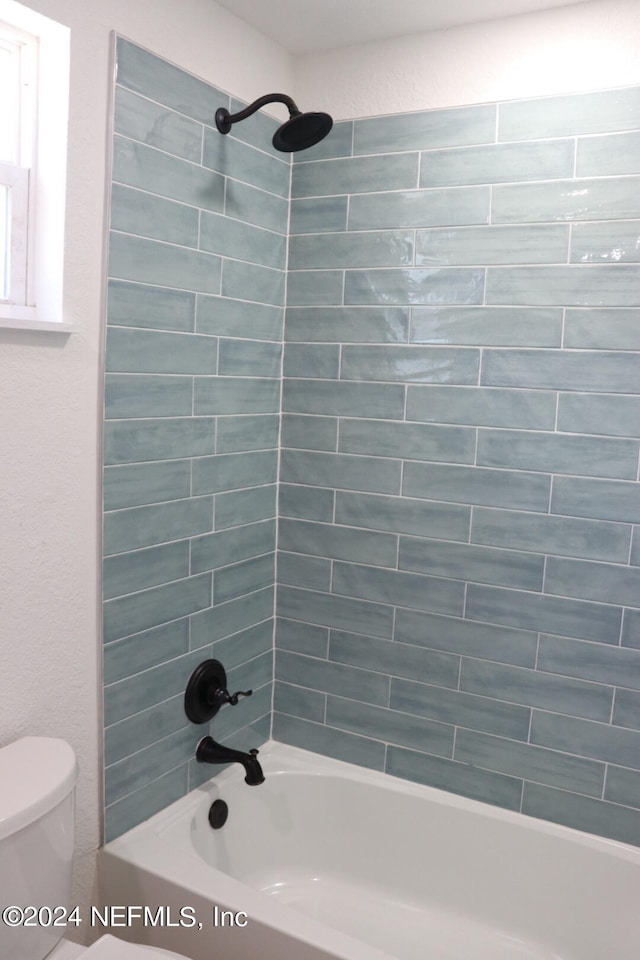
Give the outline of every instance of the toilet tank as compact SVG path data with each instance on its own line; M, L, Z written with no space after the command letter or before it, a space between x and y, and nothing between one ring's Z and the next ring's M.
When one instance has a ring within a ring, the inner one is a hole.
M64 740L41 737L26 737L0 749L0 910L13 906L25 910L32 907L45 909L31 919L34 925L9 926L6 922L0 922L0 957L12 960L43 960L65 933L65 926L54 926L46 908L69 907L73 853L74 809L74 790L77 774L76 758L72 749Z

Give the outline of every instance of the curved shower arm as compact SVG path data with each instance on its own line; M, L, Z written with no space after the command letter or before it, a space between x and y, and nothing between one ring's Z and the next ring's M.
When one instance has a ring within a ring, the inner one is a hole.
M225 134L229 132L233 123L243 120L250 116L262 107L269 103L276 102L285 104L289 110L290 116L300 115L300 111L292 98L287 95L278 93L264 95L242 110L232 115L226 108L222 107L217 110L215 116L215 120L216 126L219 132Z

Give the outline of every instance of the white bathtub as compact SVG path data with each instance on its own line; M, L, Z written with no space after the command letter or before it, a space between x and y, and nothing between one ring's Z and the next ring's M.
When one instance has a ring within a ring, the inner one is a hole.
M259 753L267 781L258 787L247 787L238 764L106 847L101 854L101 885L104 904L167 907L162 928L140 924L110 930L117 935L181 952L194 960L324 960L329 957L353 960L640 960L640 850L275 743L268 743ZM219 797L229 805L229 818L222 828L214 831L207 822L210 804ZM203 926L169 926L186 905Z

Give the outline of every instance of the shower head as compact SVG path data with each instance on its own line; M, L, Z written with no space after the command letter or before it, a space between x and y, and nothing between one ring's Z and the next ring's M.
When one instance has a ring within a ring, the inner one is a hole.
M289 110L290 118L277 129L272 139L273 147L282 152L294 152L309 148L322 140L330 131L333 125L332 119L328 114L319 112L302 113L292 99L286 95L276 93L263 96L244 109L235 114L230 114L226 108L219 108L215 115L216 128L224 135L230 131L232 124L247 118L267 103L278 102L285 104Z

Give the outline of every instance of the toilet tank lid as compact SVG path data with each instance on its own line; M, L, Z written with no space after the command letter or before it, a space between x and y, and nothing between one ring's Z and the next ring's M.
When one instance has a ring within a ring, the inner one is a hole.
M70 745L61 739L41 737L25 737L10 744L0 750L0 840L18 831L39 818L52 809L72 792L77 776L76 756Z

